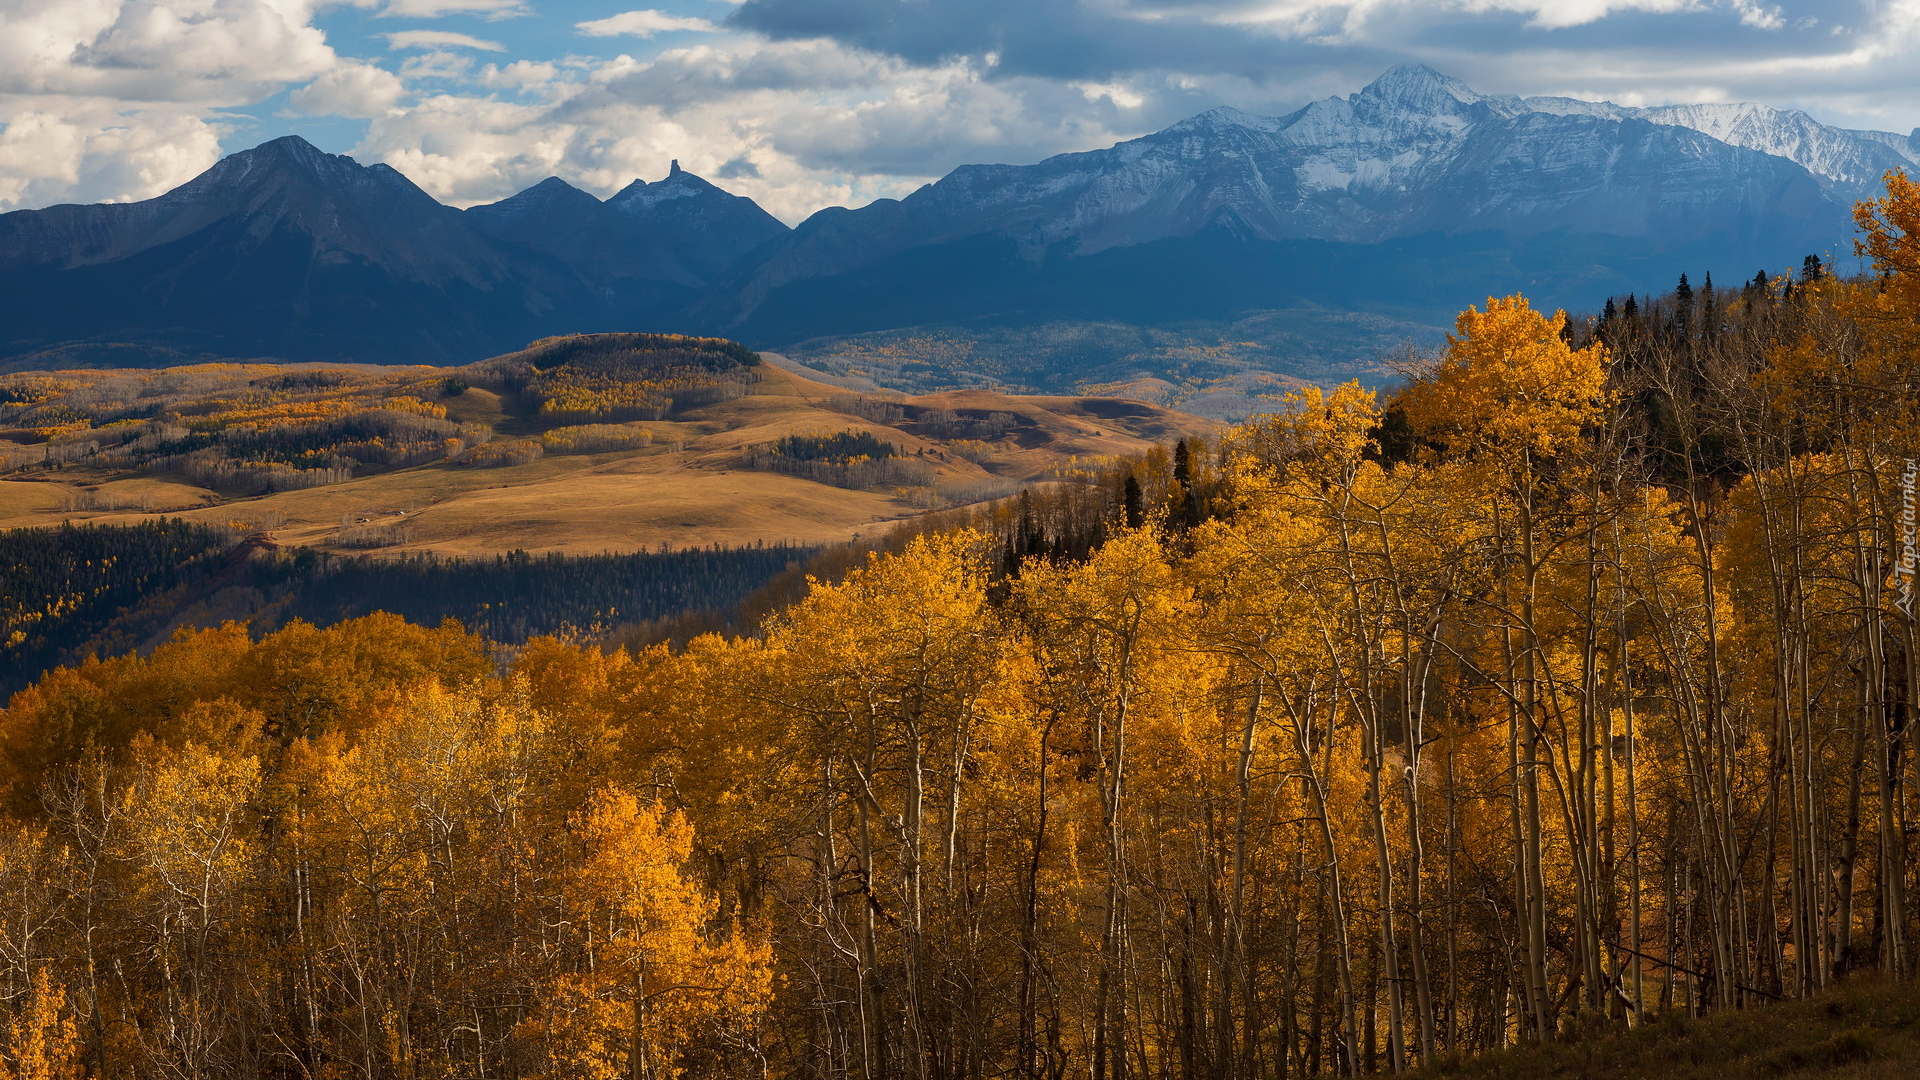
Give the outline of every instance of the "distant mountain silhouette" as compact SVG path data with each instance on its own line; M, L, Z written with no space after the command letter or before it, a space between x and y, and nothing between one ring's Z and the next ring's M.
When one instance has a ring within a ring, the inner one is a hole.
M323 153L298 137L286 137L227 157L199 177L157 199L131 204L56 207L0 215L0 347L12 367L175 362L200 357L451 363L502 353L555 331L616 329L685 302L706 284L705 267L732 259L785 227L754 206L683 173L636 190L696 191L692 199L659 198L626 212L553 179L501 204L463 212L440 204L390 167ZM733 253L687 252L694 243Z
M136 204L56 207L0 215L0 363L10 368L174 362L191 356L456 363L508 351L542 335L583 329L723 333L763 348L870 330L1092 319L1161 326L1287 308L1372 312L1433 326L1489 295L1523 291L1542 304L1590 308L1610 294L1666 288L1682 269L1737 280L1839 248L1851 234L1850 204L1875 192L1886 169L1920 164L1920 137L1825 127L1803 114L1756 105L1629 107L1569 99L1486 96L1424 66L1392 68L1357 94L1315 102L1282 118L1218 108L1137 140L1026 165L967 165L902 199L820 211L791 231L755 204L679 169L601 200L552 177L502 202L461 211L440 205L387 165L364 166L288 137L231 156L172 193Z
M616 310L656 310L690 302L713 278L753 249L790 231L750 199L730 194L679 167L675 160L666 178L650 184L638 179L605 203L554 176L506 200L465 210L466 220L481 233L536 249L574 268Z

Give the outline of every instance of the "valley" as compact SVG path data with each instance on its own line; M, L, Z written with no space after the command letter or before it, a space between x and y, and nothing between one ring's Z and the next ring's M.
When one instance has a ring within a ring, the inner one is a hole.
M684 386L654 404L590 401L570 412L545 406L570 402L518 381L594 368L595 360L554 365L537 376L513 355L464 367L228 366L130 372L78 371L0 377L1 455L11 470L0 475L0 529L78 522L123 524L165 516L264 533L277 544L328 551L473 556L512 551L582 554L770 543L823 544L874 534L923 512L1005 495L1084 462L1141 454L1157 444L1214 430L1209 420L1139 402L1071 396L1016 396L980 389L918 395L862 394L810 378L799 364L754 363L751 378L709 402ZM868 434L887 446L905 471L883 482L839 486L748 464L754 448L840 432ZM551 394L577 393L578 375ZM658 419L620 419L637 412L659 412ZM600 342L638 336L610 335L573 341Z

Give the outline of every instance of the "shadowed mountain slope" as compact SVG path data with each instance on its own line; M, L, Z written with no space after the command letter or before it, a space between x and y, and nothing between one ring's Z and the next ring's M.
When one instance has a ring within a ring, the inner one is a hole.
M1796 159L1748 144L1785 148L1792 138L1744 129L1740 145L1652 111L1484 96L1424 66L1402 66L1350 97L1325 99L1278 119L1222 107L1107 150L1061 155L1030 166L966 166L901 200L820 212L737 267L700 307L713 328L771 342L939 320L1110 315L1146 296L1156 310L1138 319L1212 318L1251 308L1305 304L1443 315L1495 292L1524 288L1551 303L1589 303L1612 288L1662 285L1682 257L1746 275L1830 247L1848 234L1848 206L1858 184L1817 176ZM1846 177L1900 157L1889 145L1822 128L1854 153ZM858 312L821 304L822 292L854 297ZM1739 126L1704 113L1687 118L1722 130Z
M463 212L440 204L387 165L364 166L290 136L227 157L196 179L156 199L124 205L62 206L0 215L0 354L12 367L143 366L204 357L438 363L467 361L506 351L545 333L630 326L688 299L706 280L702 270L762 242L779 224L752 205L684 174L641 188L700 189L697 199L656 199L626 212L555 180L496 206Z
M1827 127L1798 112L1751 104L1631 107L1561 98L1484 95L1430 68L1403 64L1354 94L1314 102L1281 118L1218 108L1117 146L1020 165L967 165L901 199L820 211L792 230L755 205L673 165L665 179L635 182L605 201L552 177L506 200L461 211L440 205L388 166L363 166L289 137L234 155L170 194L138 204L58 207L0 215L0 365L10 369L147 365L219 357L458 363L507 352L544 335L603 331L710 333L807 355L838 371L827 341L912 330L943 342L1098 323L1169 330L1195 349L1233 348L1249 319L1290 328L1258 347L1303 352L1259 363L1289 377L1347 377L1406 339L1430 339L1465 305L1520 291L1542 305L1589 309L1609 295L1664 290L1681 271L1739 281L1845 246L1853 201L1873 194L1887 169L1920 163L1915 137ZM1109 359L1022 374L1021 384L1059 388L1175 377L1173 371ZM1321 331L1346 317L1390 327L1377 334ZM974 384L956 371L914 386Z
M464 219L479 232L537 250L571 267L615 310L644 313L687 303L744 254L790 231L750 199L733 195L680 168L676 160L665 179L651 183L638 179L605 203L554 176L504 201L466 209Z

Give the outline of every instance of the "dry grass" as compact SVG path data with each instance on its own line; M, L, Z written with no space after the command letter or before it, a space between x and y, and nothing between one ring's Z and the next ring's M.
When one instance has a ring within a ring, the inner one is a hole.
M874 531L972 493L1000 491L1076 458L1137 454L1155 443L1212 429L1211 422L1161 409L1128 406L1126 416L1102 419L1114 409L1086 399L1021 397L974 391L903 399L929 408L1001 411L1022 417L1020 430L983 463L972 446L956 452L943 441L837 411L847 403L846 391L769 367L753 395L686 411L667 421L647 422L654 444L644 449L601 454L550 455L522 465L477 470L434 464L370 475L341 484L224 501L214 492L162 478L117 478L70 466L40 482L0 481L0 527L57 524L60 520L132 521L162 513L213 523L266 522L279 543L334 548L364 539L341 531L342 518L369 507L415 506L384 551L474 555L518 549L579 554L763 541L834 542ZM927 489L861 492L739 467L744 448L788 435L864 429L935 465L936 483ZM493 426L501 438L530 437L543 430L493 392L471 389L446 402L449 418Z
M1842 1080L1890 1080L1920 1076L1920 988L1860 980L1807 1000L1786 1002L1696 1019L1673 1014L1627 1032L1603 1031L1580 1038L1486 1055L1461 1063L1444 1063L1419 1071L1415 1076L1459 1080L1771 1080L1784 1077Z

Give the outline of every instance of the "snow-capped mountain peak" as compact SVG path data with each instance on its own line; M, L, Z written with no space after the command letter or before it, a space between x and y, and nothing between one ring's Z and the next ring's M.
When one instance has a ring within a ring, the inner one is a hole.
M1808 170L1835 196L1849 201L1873 196L1887 170L1920 163L1920 140L1887 132L1852 130L1822 125L1804 112L1748 102L1668 105L1637 107L1559 97L1535 97L1517 100L1529 111L1555 115L1638 120L1697 131L1723 143L1790 160Z
M1466 234L1501 237L1500 243L1553 246L1560 235L1580 250L1693 250L1744 274L1844 242L1853 201L1875 189L1884 169L1902 161L1903 136L1851 132L1818 124L1801 112L1746 105L1627 107L1605 102L1484 94L1423 64L1395 66L1356 93L1322 99L1280 118L1220 107L1107 149L1062 155L1031 165L969 165L895 203L887 199L860 210L824 210L742 267L727 317L738 318L787 283L848 273L920 247L994 237L1030 267L1208 232L1250 241L1374 244Z
M1426 115L1458 112L1462 107L1479 103L1483 98L1460 80L1443 74L1423 64L1409 63L1392 67L1349 99L1356 103L1365 100L1407 113Z

